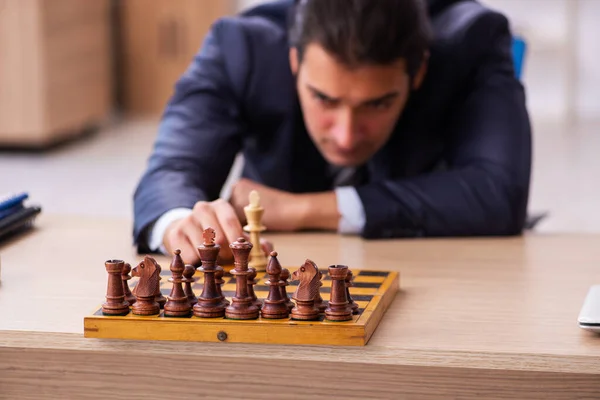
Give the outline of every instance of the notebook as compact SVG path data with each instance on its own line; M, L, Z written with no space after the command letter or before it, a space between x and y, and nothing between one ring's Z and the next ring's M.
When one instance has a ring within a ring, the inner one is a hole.
M20 193L0 196L0 241L9 238L16 234L32 228L36 217L41 211L41 207L37 206L26 206L24 202L29 197L27 193Z

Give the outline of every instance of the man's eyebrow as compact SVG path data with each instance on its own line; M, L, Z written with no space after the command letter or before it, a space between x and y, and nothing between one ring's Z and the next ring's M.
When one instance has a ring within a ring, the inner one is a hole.
M362 103L365 104L371 104L384 102L384 101L392 99L396 97L400 94L398 91L394 91L385 94L376 98L370 99L367 100Z
M400 93L397 91L392 91L381 96L363 101L362 104L371 104L383 102L390 99L397 97ZM323 92L308 84L307 83L307 88L317 94L332 101L339 101L339 98L335 98Z
M340 99L332 97L308 84L306 84L306 85L308 89L322 97L329 99L330 100L337 101Z

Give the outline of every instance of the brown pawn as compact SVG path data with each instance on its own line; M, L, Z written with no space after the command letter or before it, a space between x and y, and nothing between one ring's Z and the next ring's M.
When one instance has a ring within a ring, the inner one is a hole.
M320 288L316 295L315 302L315 307L320 311L318 312L323 313L327 307L327 305L324 301L320 293ZM319 287L323 287L322 278L322 272L318 270L319 278Z
M348 301L346 293L346 280L348 273L348 267L344 265L333 265L329 267L329 275L332 281L331 292L329 304L325 311L326 319L333 321L346 321L352 319L352 309Z
M220 266L218 266L215 273L215 281L217 285L217 290L220 296L221 300L225 307L229 306L230 302L226 299L222 292L222 286L225 282L223 279L224 273L224 269Z
M320 276L317 265L311 260L307 259L303 265L293 273L294 280L300 280L293 297L296 302L296 306L291 310L292 319L301 320L316 320L319 316L319 310L315 306L315 300L320 288Z
M201 294L198 298L193 310L195 316L205 318L212 318L223 317L225 314L225 306L222 302L221 296L218 291L215 276L217 268L216 263L220 250L220 246L214 242L216 235L214 229L208 228L203 231L203 237L204 241L202 245L198 247L201 263L200 271L203 272L204 279L203 290Z
M130 306L131 306L135 303L136 299L135 297L130 290L128 281L133 278L130 276L131 270L131 266L129 263L125 263L121 276L122 280L125 299L129 305Z
M252 299L254 305L255 305L260 309L262 306L262 300L258 299L254 291L254 284L255 286L257 282L255 279L257 275L257 270L253 267L249 267L248 284L248 291L249 295Z
M156 302L156 286L159 282L160 267L156 261L150 256L145 256L144 260L137 265L132 271L133 276L139 277L139 280L132 292L136 297L136 301L132 308L133 314L140 315L155 315L160 313L160 307L158 302Z
M282 268L277 258L278 253L272 250L266 269L267 274L269 274L269 279L267 283L269 286L269 293L261 309L261 317L269 319L280 319L289 317L289 310L280 288L285 284L281 279Z
M186 317L190 315L191 311L191 306L187 297L183 289L183 274L185 267L182 259L180 255L181 251L177 248L174 252L174 256L170 268L173 276L168 280L173 283L173 288L164 307L164 315L168 317Z
M105 267L108 274L108 279L106 301L102 306L103 315L127 315L129 312L129 304L125 300L125 296L123 288L122 275L125 264L123 260L109 260L105 262Z
M165 304L167 300L164 296L161 291L160 285L160 281L163 279L160 277L160 273L162 269L160 265L157 264L159 273L157 283L156 281L155 296L155 300L159 305L160 309L163 309Z
M352 285L353 274L351 270L349 268L348 271L346 279L346 292L347 298L354 314L358 314L359 312L359 306L351 297L349 288L354 285Z
M243 237L239 237L237 241L230 244L234 259L235 268L230 272L236 279L236 293L232 300L231 305L226 308L226 317L232 319L244 320L253 319L257 319L259 314L259 309L253 303L252 299L249 295L248 290L248 276L250 272L248 269L248 261L250 252L252 248L252 244Z
M186 265L183 274L184 278L183 283L184 281L184 291L189 301L191 306L195 305L197 303L197 299L192 289L192 285L195 281L194 276L196 269L193 265Z
M282 268L282 273L281 271L280 279L282 282L280 287L282 296L284 298L285 302L288 307L290 313L295 306L294 302L289 298L286 287L289 285L290 273L288 269L286 268Z

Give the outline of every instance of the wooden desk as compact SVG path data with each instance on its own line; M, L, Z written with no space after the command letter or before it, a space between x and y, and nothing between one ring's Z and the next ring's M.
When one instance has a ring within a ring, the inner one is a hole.
M270 235L284 265L298 265L308 256L320 265L344 263L357 268L390 269L401 271L401 290L366 348L249 345L222 343L144 342L83 339L83 318L102 301L106 288L105 259L112 258L138 259L131 245L130 226L126 220L42 216L37 222L38 230L0 248L1 259L0 314L0 397L26 399L49 397L72 398L108 398L113 395L125 398L256 398L374 398L479 399L484 398L547 399L600 398L600 337L578 328L576 320L589 286L600 282L600 235L546 236L500 239L401 240L364 242L357 238L318 234Z

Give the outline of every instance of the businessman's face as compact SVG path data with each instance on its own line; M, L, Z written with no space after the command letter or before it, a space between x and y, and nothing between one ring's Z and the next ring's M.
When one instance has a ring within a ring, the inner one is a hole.
M368 65L352 68L340 63L320 46L316 44L310 44L305 48L303 58L299 64L294 48L290 53L290 61L293 73L297 76L297 88L307 130L314 142L328 162L336 165L351 166L363 164L377 152L388 140L399 117L406 104L410 90L410 78L407 72L405 60L401 60L391 65ZM420 78L413 83L420 84Z

